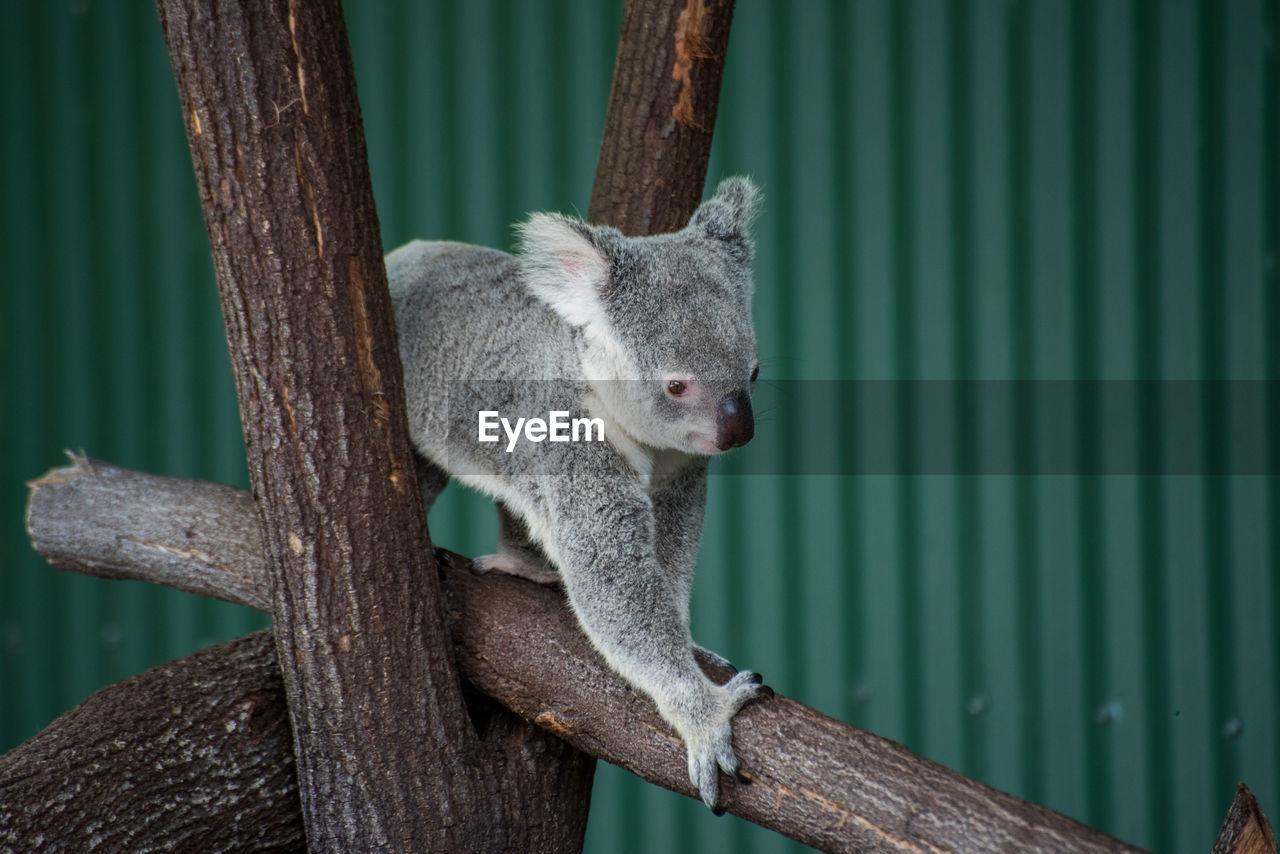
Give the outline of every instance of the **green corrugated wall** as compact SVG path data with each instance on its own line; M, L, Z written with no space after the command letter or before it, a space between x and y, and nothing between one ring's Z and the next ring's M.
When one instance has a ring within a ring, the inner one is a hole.
M1267 406L1240 406L1229 384L1190 385L1202 404L1188 415L1159 380L1280 380L1278 0L1131 2L1119 0L738 1L710 176L752 173L768 197L759 230L756 313L765 378L781 383L780 403L759 415L759 452L781 455L780 473L713 477L693 615L699 640L765 675L778 690L998 786L1160 851L1207 851L1238 780L1247 781L1273 819L1280 818L1280 397L1266 385ZM54 573L32 554L23 530L24 483L78 450L145 471L246 484L243 450L207 246L168 62L151 3L3 0L0 21L0 394L0 750L10 748L95 690L141 669L262 625L264 617L168 591ZM595 0L427 2L370 0L347 9L385 246L422 235L509 246L510 224L532 209L586 210L622 7ZM589 850L782 850L785 842L602 765L588 835ZM879 418L889 428L896 468L830 476L791 461L830 458L830 472L857 472L864 416L812 398L849 386L806 381L905 381ZM958 407L939 425L933 395L954 380L1012 381L1030 420L995 424L984 410ZM431 519L437 542L472 553L488 549L495 525L485 505L454 488ZM1036 461L1059 432L1083 459L1138 459L1141 465L1082 475L1047 473ZM1135 418L1116 423L1095 405L1106 382L1137 381ZM966 464L958 473L920 467L941 437ZM1264 458L1240 461L1236 435L1262 434ZM1065 418L1037 418L1042 395L1063 397ZM974 451L992 435L1008 438L999 461Z

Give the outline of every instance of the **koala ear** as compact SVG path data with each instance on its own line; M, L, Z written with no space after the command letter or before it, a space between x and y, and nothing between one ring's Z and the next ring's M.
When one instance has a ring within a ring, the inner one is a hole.
M703 203L691 218L689 229L700 231L708 237L724 241L735 254L742 253L748 261L752 251L750 228L759 211L763 196L750 179L743 177L731 177L721 182L714 196Z
M517 227L521 256L521 264L526 286L574 327L604 320L604 299L611 285L611 267L608 235L574 218L552 213L536 213Z

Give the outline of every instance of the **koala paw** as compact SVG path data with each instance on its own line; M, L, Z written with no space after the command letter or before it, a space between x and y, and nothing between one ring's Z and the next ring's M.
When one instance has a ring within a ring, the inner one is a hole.
M724 685L710 687L705 706L701 714L690 715L685 727L679 727L687 749L690 780L707 806L719 816L725 810L718 805L720 769L741 781L747 781L732 747L731 720L745 704L756 699L772 697L773 691L762 684L759 675L749 671L740 671Z
M561 581L560 575L543 564L531 562L510 554L499 553L476 557L472 563L473 569L478 575L494 571L526 579L535 583L552 586L559 585Z

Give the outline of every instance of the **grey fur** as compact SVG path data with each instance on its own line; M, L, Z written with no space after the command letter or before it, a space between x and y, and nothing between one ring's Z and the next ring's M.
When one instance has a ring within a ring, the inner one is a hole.
M456 243L413 242L388 255L387 267L398 324L412 439L428 462L422 481L428 508L451 475L495 497L501 521L497 553L476 559L480 571L496 569L542 581L560 579L583 629L610 666L650 697L687 746L690 780L713 810L718 803L718 770L739 771L731 743L731 719L746 701L769 694L755 673L740 671L725 685L715 685L697 666L689 626L689 596L704 507L708 455L749 440L753 427L749 398L757 365L750 305L752 245L749 228L759 204L759 193L747 178L726 179L680 233L638 238L555 214L535 214L522 227L520 256ZM514 419L560 410L604 421L606 442L524 444L509 454L504 442L477 442L477 412L492 409Z

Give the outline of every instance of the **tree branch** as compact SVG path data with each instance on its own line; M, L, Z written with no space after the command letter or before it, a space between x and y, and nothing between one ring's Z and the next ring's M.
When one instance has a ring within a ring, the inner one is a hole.
M1037 851L1135 851L1064 816L997 791L915 755L902 746L834 720L780 696L745 708L735 719L735 748L755 783L725 789L725 804L731 812L826 851L909 851L970 848ZM583 751L623 766L648 780L692 797L682 747L645 698L634 693L592 650L556 591L504 576L471 574L464 559L440 552L448 619L462 673L476 688ZM262 537L248 521L251 511L245 498L214 484L166 481L81 459L73 467L53 471L33 485L27 523L37 550L61 567L119 577L127 564L129 575L196 591L195 575L205 575L198 589L222 589L230 600L251 604L264 598L241 592L267 583L263 557L235 566L235 579L218 580L228 574L230 555L253 555ZM123 550L118 532L125 523L134 533ZM227 523L239 514L245 523Z
M683 228L700 201L711 145L735 0L627 0L602 142L588 215L589 221L612 225L630 236L670 232Z
M1277 843L1269 822L1252 793L1244 783L1238 783L1236 795L1215 841L1211 854L1277 854Z

